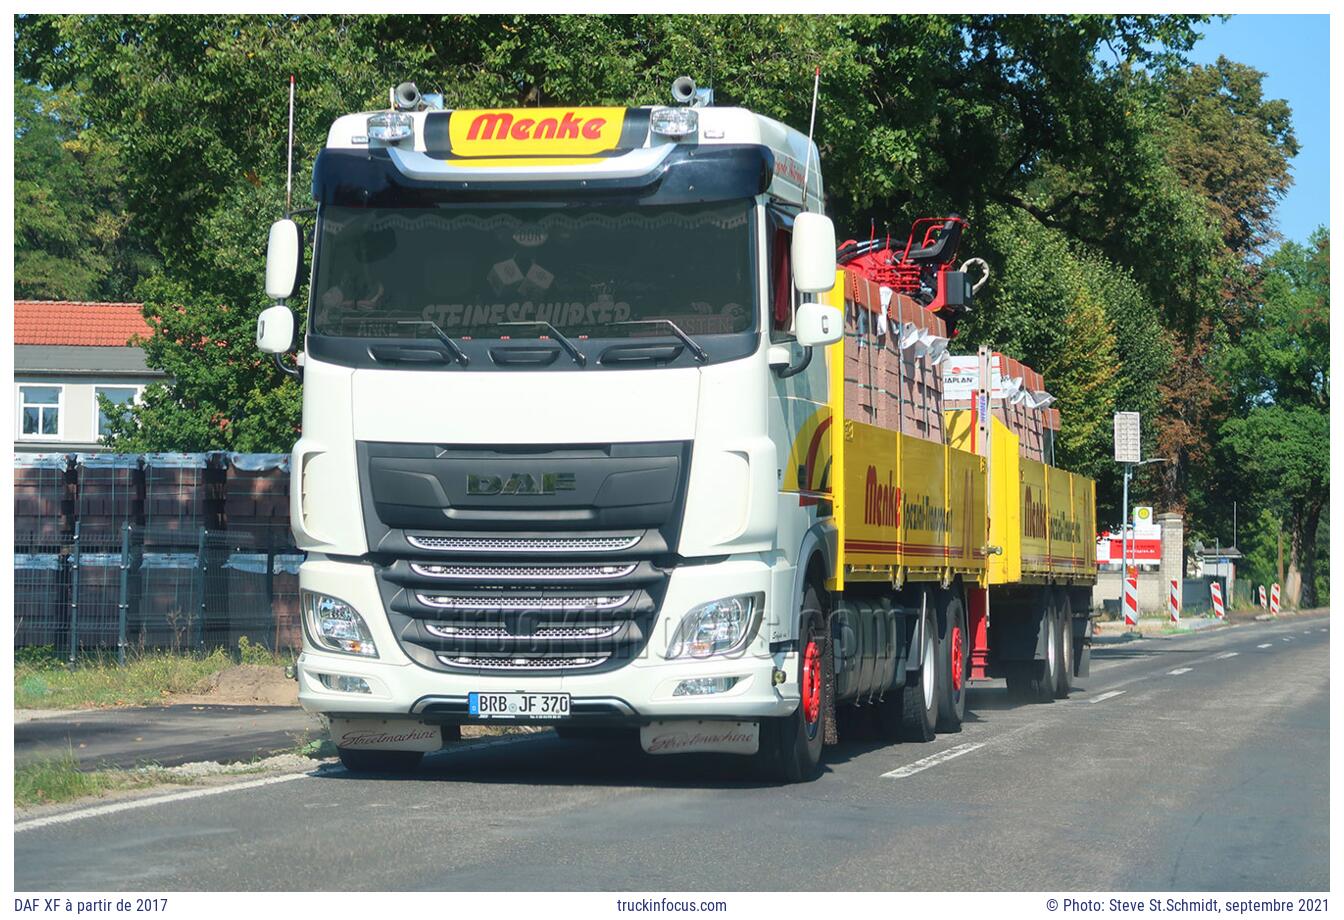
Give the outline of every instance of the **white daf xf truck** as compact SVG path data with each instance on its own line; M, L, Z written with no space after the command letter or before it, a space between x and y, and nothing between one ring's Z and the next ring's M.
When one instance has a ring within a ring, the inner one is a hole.
M554 725L563 735L636 730L648 753L719 752L753 757L766 774L787 782L815 776L837 700L871 702L882 725L904 724L923 740L964 707L961 682L936 673L931 659L961 662L929 628L929 593L880 598L849 623L833 622L839 561L830 423L835 389L823 348L842 339L843 312L818 297L836 285L836 248L816 146L803 133L743 108L715 107L683 77L670 106L448 110L403 83L386 110L337 118L314 166L308 311L299 361L303 385L302 435L292 450L292 529L307 557L300 572L305 640L297 671L302 706L325 715L344 764L353 769L409 769L475 721ZM294 316L284 301L298 292L306 234L288 217L271 227L266 292L280 302L259 317L258 348L278 357L293 348Z

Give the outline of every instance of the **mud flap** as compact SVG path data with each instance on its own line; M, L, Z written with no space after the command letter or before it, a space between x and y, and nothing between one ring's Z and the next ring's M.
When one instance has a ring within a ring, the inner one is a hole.
M1087 617L1074 617L1073 624L1074 646L1076 658L1074 664L1076 677L1089 677L1090 663L1091 640L1093 633L1093 616Z
M353 750L372 750L433 752L442 748L443 738L439 726L403 719L353 719L329 718L330 736L336 747Z

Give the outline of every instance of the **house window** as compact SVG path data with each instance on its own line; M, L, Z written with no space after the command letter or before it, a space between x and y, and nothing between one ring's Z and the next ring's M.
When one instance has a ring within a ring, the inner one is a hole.
M62 390L61 386L20 385L20 411L21 437L26 438L59 438L61 433L61 421L60 417Z
M109 415L102 409L102 402L98 397L104 397L118 407L126 407L133 403L138 395L138 388L125 386L96 386L95 391L95 408L97 415L97 436L100 441L109 434Z

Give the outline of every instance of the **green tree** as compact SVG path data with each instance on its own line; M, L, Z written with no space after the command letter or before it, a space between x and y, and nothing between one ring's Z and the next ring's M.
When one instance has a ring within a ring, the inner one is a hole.
M1300 151L1291 123L1291 109L1283 99L1264 99L1262 84L1265 73L1220 56L1214 65L1175 68L1165 73L1162 82L1167 95L1165 142L1167 157L1186 187L1198 191L1221 230L1227 248L1243 259L1254 255L1275 236L1272 210L1293 183L1288 161Z
M115 146L85 124L80 113L79 96L73 91L54 92L22 80L15 82L14 189L15 246L15 296L21 298L83 300L128 298L137 277L148 267L149 259L138 247L121 191L121 170Z
M1285 590L1287 601L1313 607L1318 602L1318 530L1329 499L1329 235L1321 228L1306 246L1288 242L1265 261L1260 289L1264 294L1257 311L1246 320L1239 342L1229 348L1225 365L1226 387L1238 413L1221 428L1225 490L1241 494L1282 521L1291 539Z

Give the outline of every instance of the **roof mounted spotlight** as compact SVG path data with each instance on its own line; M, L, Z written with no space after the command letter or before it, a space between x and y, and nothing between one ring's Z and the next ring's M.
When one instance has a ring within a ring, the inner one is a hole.
M403 111L414 111L421 108L424 100L414 82L403 82L394 88L392 102L395 109Z

